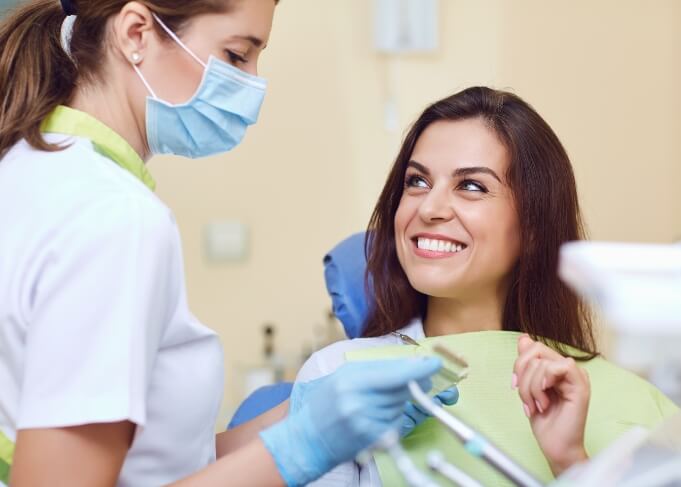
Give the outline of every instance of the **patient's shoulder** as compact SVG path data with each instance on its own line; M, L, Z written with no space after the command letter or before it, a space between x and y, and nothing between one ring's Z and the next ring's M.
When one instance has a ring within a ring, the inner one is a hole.
M399 345L403 344L400 338L391 334L376 337L348 339L340 341L329 345L322 349L312 354L300 370L296 379L297 382L306 382L332 373L346 361L345 354L348 352L368 348L393 345ZM417 340L423 338L423 326L420 320L415 320L399 331Z
M306 382L332 373L346 361L345 354L350 351L400 343L399 339L391 335L378 337L350 339L344 340L331 344L320 350L312 354L299 371L296 382Z

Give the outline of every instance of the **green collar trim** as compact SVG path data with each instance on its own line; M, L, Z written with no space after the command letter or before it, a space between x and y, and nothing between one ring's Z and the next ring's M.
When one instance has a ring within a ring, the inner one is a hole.
M156 185L154 180L141 158L129 144L118 134L110 128L95 118L84 112L60 105L42 122L41 131L48 133L54 133L89 138L97 151L134 175L153 191Z
M0 482L9 485L9 478L14 452L14 443L0 431Z

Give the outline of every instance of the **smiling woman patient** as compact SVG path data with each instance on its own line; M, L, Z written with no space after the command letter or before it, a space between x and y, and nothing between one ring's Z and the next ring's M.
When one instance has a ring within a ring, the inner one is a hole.
M561 243L584 238L572 166L556 134L532 107L514 94L476 86L439 101L427 108L410 129L387 179L370 221L367 263L374 303L367 321L364 338L336 343L312 355L297 378L304 382L332 372L345 361L346 351L403 343L392 332L396 331L417 340L427 337L496 330L523 332L517 341L518 355L513 370L508 370L508 385L517 390L534 436L554 475L587 458L584 435L591 388L586 371L574 361L586 361L598 355L588 312L579 300L559 281L556 271ZM317 485L382 485L374 463L365 468L346 463L319 480Z

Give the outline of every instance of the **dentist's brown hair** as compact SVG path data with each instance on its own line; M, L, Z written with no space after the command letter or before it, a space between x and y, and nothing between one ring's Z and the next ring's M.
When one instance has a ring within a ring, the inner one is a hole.
M568 155L553 130L530 105L514 94L483 87L472 87L434 103L426 109L409 130L388 177L370 220L366 241L368 289L374 296L364 335L370 337L383 335L402 328L416 317L425 319L427 312L427 297L412 288L398 260L395 245L394 219L403 193L406 169L417 141L426 128L434 122L481 118L508 150L511 160L506 178L512 191L517 210L521 237L520 255L511 275L511 283L503 312L503 329L524 332L547 343L558 342L584 351L575 358L591 358L597 353L589 310L557 277L559 249L564 242L583 239L585 234L579 208L575 179ZM562 353L572 355L563 347L557 346Z
M74 92L76 85L86 83L104 77L102 61L105 57L108 44L107 21L120 11L130 0L71 0L77 12L70 45L71 57L66 54L61 45L61 27L66 16L59 0L34 0L24 3L11 12L0 24L0 159L19 140L24 139L33 147L47 151L57 151L62 147L46 143L42 136L40 128L42 122L58 105L68 103ZM228 12L235 0L136 0L159 16L172 31L180 33L184 25L193 17L204 14ZM170 39L160 27L156 25L156 32L164 39Z

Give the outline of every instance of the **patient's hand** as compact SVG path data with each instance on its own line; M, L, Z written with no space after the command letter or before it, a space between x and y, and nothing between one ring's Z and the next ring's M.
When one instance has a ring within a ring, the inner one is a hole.
M584 446L584 433L590 394L590 384L586 371L579 367L572 358L566 358L542 343L534 341L526 334L518 339L518 357L515 363L512 384L513 388L517 388L534 434L556 477L576 462L585 460L587 456Z

